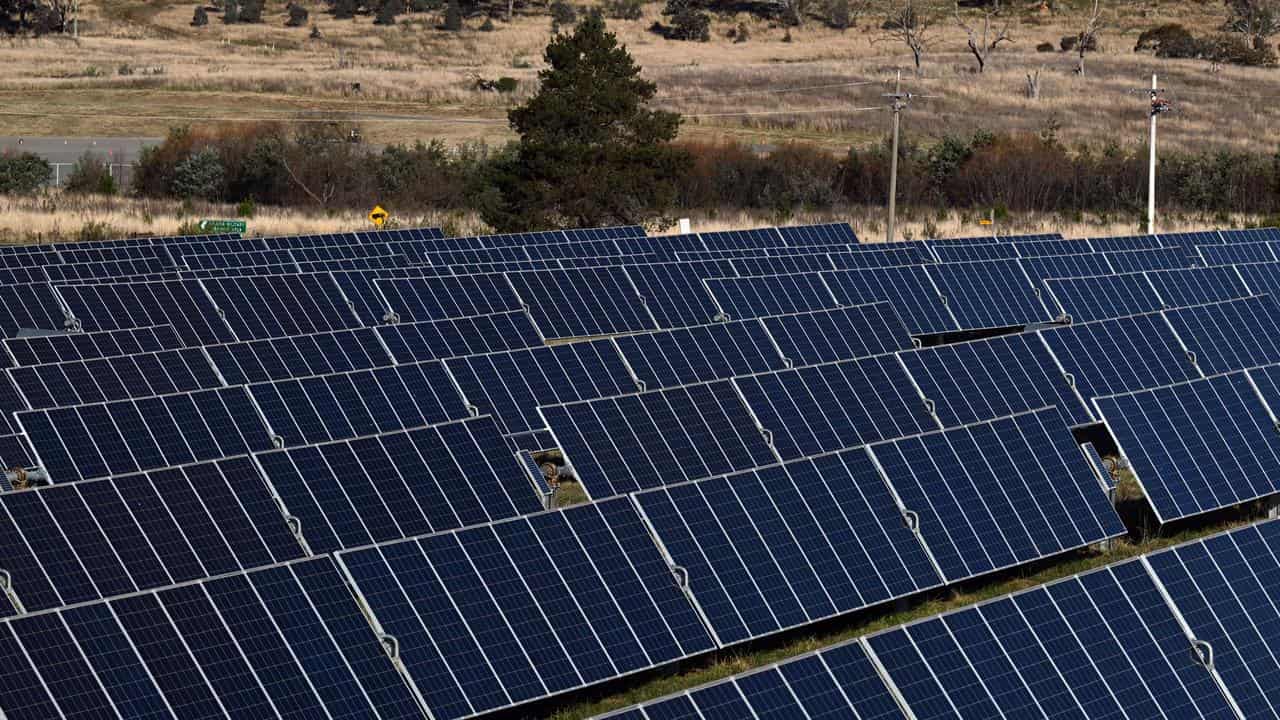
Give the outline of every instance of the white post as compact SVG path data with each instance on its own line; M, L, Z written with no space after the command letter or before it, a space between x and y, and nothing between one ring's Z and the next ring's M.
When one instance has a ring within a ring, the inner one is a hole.
M886 231L886 242L895 242L896 209L896 189L898 158L899 130L900 112L901 108L900 101L901 90L900 85L901 71L897 71L892 108L893 115L892 119L893 129L889 198L888 217Z
M680 218L678 222L679 222L679 230L680 234L691 234L691 223L689 218Z
M1147 234L1154 235L1156 178L1156 133L1157 113L1154 107L1154 101L1157 89L1157 76L1152 74L1152 96L1153 104L1150 114L1149 165L1147 228Z

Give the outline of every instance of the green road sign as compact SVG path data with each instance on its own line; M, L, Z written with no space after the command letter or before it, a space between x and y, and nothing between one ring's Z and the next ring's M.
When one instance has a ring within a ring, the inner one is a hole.
M199 222L198 227L202 232L214 234L231 233L242 233L246 232L247 225L245 221L241 220L230 220L206 219Z

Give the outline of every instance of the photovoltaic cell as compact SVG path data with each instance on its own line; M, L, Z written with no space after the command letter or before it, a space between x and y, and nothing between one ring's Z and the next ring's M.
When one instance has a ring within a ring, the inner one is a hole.
M506 276L525 304L535 324L545 338L585 337L657 329L658 325L624 269L617 267L565 270L550 277L547 273L514 272Z
M201 281L238 339L247 340L303 334L353 328L361 325L335 281L326 274L276 276L212 279Z
M734 382L760 425L769 434L772 445L783 461L852 447L875 441L915 434L939 427L893 354L873 357L806 367L785 371L735 378Z
M398 315L399 321L418 321L491 314L521 309L520 301L503 274L489 274L448 277L386 279L374 279L374 284L383 297L384 307Z
M703 261L697 262L662 263L630 267L624 271L642 298L644 303L659 327L670 328L701 324L711 322L717 311L716 304L701 281L707 278L731 277L736 274L734 267L727 261Z
M1255 296L1246 299L1168 310L1163 313L1184 344L1193 355L1196 363L1205 374L1214 374L1280 362L1280 313L1270 296Z
M381 343L373 329L355 329L206 346L205 350L229 385L246 384L385 367L396 363Z
M1018 258L1018 252L1013 244L999 243L991 243L968 245L949 242L940 242L932 244L931 250L939 263L946 263L1007 259Z
M181 348L184 344L171 325L160 325L122 330L72 333L4 339L5 346L17 365L34 365L77 360L85 360Z
M1051 320L1052 316L1045 306L1031 281L1022 270L1017 260L996 260L984 262L937 264L926 267L926 271L944 298L947 306L963 329L972 329L1016 326Z
M1234 267L1211 267L1147 272L1147 277L1166 307L1182 307L1229 300L1249 296L1250 292Z
M1129 236L1097 237L1087 239L1096 252L1153 249L1165 246L1157 236L1151 235L1133 235Z
M126 594L300 558L304 552L289 530L251 459L243 457L109 479L49 486L26 492L0 494L0 534L6 539L0 550L0 565L9 573L13 592L29 612Z
M913 242L909 247L894 248L881 250L865 250L845 252L834 252L826 255L834 269L861 269L923 264L933 261L925 246Z
M285 446L304 445L395 431L469 417L467 405L440 361L426 362L253 384L246 387L277 441Z
M731 382L721 381L539 408L556 441L590 498L598 499L671 483L722 475L776 461L776 457Z
M1201 377L1201 373L1189 359L1178 337L1160 312L1042 330L1039 334L1069 376L1085 401L1094 397L1160 386Z
M871 445L869 449L905 511L917 517L920 535L947 582L971 577L1093 544L1124 533L1125 528L1080 453L1061 413L1054 407L1010 417Z
M1161 523L1192 516L1269 495L1280 489L1280 439L1275 432L1275 421L1245 372L1237 372L1138 392L1093 399L1096 406Z
M780 275L711 279L704 280L704 284L715 300L719 313L715 319L747 319L765 316L834 308L839 304L818 272Z
M49 283L35 283L27 285L11 287L0 302L0 333L9 338L17 336L20 330L60 331L69 328L66 309Z
M795 366L806 365L871 356L914 347L908 330L890 304L881 302L833 310L767 317L761 319L783 355Z
M199 282L189 280L85 285L61 285L56 290L84 330L115 330L156 325L172 325L185 345L194 346L233 341L237 338Z
M1156 249L1106 252L1098 253L1105 258L1110 265L1113 273L1126 273L1185 268L1189 265L1187 254L1180 248L1174 247Z
M541 346L543 341L528 315L520 310L496 314L411 323L399 323L376 328L376 332L398 363L445 358Z
M1066 255L1023 258L1018 262L1031 281L1042 287L1046 278L1061 278L1082 277L1112 274L1113 270L1102 253Z
M1271 244L1266 242L1255 242L1253 243L1243 243L1203 245L1196 248L1199 257L1204 265L1209 266L1230 265L1247 263L1274 262L1278 260Z
M296 519L311 552L319 553L494 521L542 509L527 476L511 454L491 417L478 418L342 441L261 453L255 456L286 513Z
M669 387L726 378L738 375L782 369L787 366L784 358L780 355L771 335L758 320L742 320L656 332L621 336L614 339L618 350L645 389Z
M1159 310L1165 306L1159 295L1143 273L1075 278L1053 278L1043 281L1060 313L1075 322L1083 322L1118 317Z
M715 647L693 607L681 591L628 498L621 498L475 528L340 553L338 557L366 601L378 628L399 639L400 660L435 718L469 717L661 665Z
M904 523L891 495L864 449L859 449L762 468L754 471L653 490L636 495L636 501L673 563L689 571L689 592L708 619L720 646L777 632L876 604L942 584L921 545Z
M139 398L222 387L223 380L201 349L178 349L116 357L11 368L7 371L30 409L38 409Z
M812 245L854 243L859 241L850 225L846 223L830 223L810 225L777 227L777 231L786 245Z
M1023 258L1071 255L1094 252L1086 240L1068 239L1051 239L1053 240L1019 241L1010 243L1017 251L1019 257Z
M841 305L850 306L882 301L889 302L913 334L936 333L958 330L960 326L956 318L944 302L939 290L923 266L839 271L823 273L823 278Z
M1280 241L1280 228L1266 227L1258 228L1231 230L1222 230L1218 231L1224 242L1231 243L1242 242L1273 241Z
M24 429L41 464L55 483L113 476L236 456L272 448L268 430L243 387L198 391L200 392L18 413L18 421Z
M1067 380L1051 354L1037 336L1023 333L903 352L898 355L923 396L929 400L935 414L945 428L1056 405L1072 425L1089 424L1093 419L1089 409Z
M794 255L746 257L730 260L729 263L734 272L730 276L753 276L787 274L824 271L835 269L828 254L796 254ZM873 253L859 253L859 255L877 255Z

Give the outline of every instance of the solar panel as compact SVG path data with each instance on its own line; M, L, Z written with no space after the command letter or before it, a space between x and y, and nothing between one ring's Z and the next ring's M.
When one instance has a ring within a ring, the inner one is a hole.
M399 659L435 719L465 718L661 665L715 647L692 604L682 593L630 501L622 498L445 534L337 554L367 604L377 628L399 640Z
M590 258L617 256L623 254L618 243L610 239L591 239L572 242L566 242L546 244L531 244L521 247L529 259Z
M9 718L296 717L338 717L421 718L419 706L361 614L360 607L330 558L316 558L52 612L10 619L0 625L0 648L7 671L0 707Z
M259 276L203 280L203 285L238 339L246 340L304 334L354 328L361 325L335 281L329 275Z
M1236 716L1208 672L1195 662L1180 624L1140 562L1135 560L873 635L863 641L912 716L921 720L961 717L1126 717L1231 718Z
M1272 521L1203 539L1146 556L1145 562L1177 609L1197 643L1206 643L1212 650L1212 674L1221 679L1235 704L1246 717L1280 717L1280 702L1273 696L1274 679L1280 672L1280 663L1271 646L1270 628L1280 622L1280 615L1274 602L1274 578L1280 570L1280 523Z
M36 409L120 400L222 387L225 382L201 349L178 349L148 353L11 368L7 371L26 402L26 408Z
M107 477L236 456L271 448L271 436L244 388L227 388L172 395L18 413L17 419L28 436L39 462L54 483Z
M1200 372L1189 359L1177 335L1159 313L1148 314L1042 330L1040 335L1086 402L1094 397L1158 386L1200 377Z
M1103 253L1080 254L1023 258L1018 263L1032 282L1040 286L1045 278L1062 278L1081 277L1113 274L1111 267Z
M1094 471L1100 483L1106 490L1111 491L1115 489L1116 485L1114 476L1094 444L1089 442L1081 443L1081 450L1087 460Z
M545 273L518 272L508 273L507 277L523 302L527 304L529 314L545 338L561 338L595 336L654 329L658 327L654 317L647 308L644 300L624 269L617 267L565 270L550 277Z
M317 247L290 249L290 257L296 262L337 261L391 256L395 254L392 245L381 243L368 243L356 245L329 245Z
M939 427L930 415L906 373L893 354L866 358L736 378L734 382L780 458L786 460L853 447L874 441L910 435Z
M809 225L778 227L777 230L786 245L801 245L858 243L859 241L851 226L847 223L829 223Z
M0 494L0 564L9 574L11 589L27 612L111 597L300 558L304 552L291 533L251 459L243 457L111 479L49 486L26 492Z
M594 500L666 484L721 475L773 462L777 459L732 383L719 381L710 383L558 405L542 406L540 410L553 436L588 495Z
M919 243L912 243L909 247L893 248L881 250L865 250L845 252L833 252L821 257L826 257L835 269L860 269L922 264L935 261L933 257L929 255L927 247Z
M1238 372L1125 394L1094 398L1095 405L1160 521L1167 522L1252 500L1280 491L1280 437L1276 436L1275 421L1246 373Z
M295 519L310 551L319 553L494 521L542 509L526 475L507 448L493 419L484 416L432 426L257 454L256 458L286 514Z
M1123 534L1126 530L1080 453L1062 414L1054 407L1000 419L869 445L870 452L894 491L904 513L913 518L922 539L944 578L949 582L998 570L1088 545Z
M1280 314L1270 296L1257 296L1244 299L1164 311L1165 316L1204 373L1213 374L1280 362Z
M402 269L414 265L415 261L407 256L397 254L321 261L300 261L296 263L297 271L303 273L311 273L335 271L358 271L369 270Z
M67 310L49 283L36 283L22 286L11 286L0 301L0 333L7 338L18 336L22 330L61 331L70 327Z
M21 434L13 434L5 436L0 436L0 467L11 469L16 468L23 468L28 469L34 467L33 454L26 436ZM0 491L9 491L13 489L7 475L0 475Z
M1089 245L1097 252L1150 249L1160 248L1164 246L1158 237L1153 235L1133 235L1129 236L1098 237L1088 238Z
M642 239L646 237L646 230L640 225L627 225L625 226L618 226L594 228L568 229L562 231L567 239L571 241L576 241L592 239L614 239L619 240Z
M1203 264L1207 266L1232 265L1246 263L1273 262L1279 259L1276 255L1271 244L1264 242L1221 244L1196 246L1196 251Z
M719 646L755 638L867 607L942 584L922 546L905 523L889 491L863 448L815 458L800 460L725 477L660 488L636 495L635 500L674 564L688 571L688 591L710 623Z
M1166 307L1178 307L1230 300L1250 296L1250 292L1234 267L1212 267L1148 272L1147 279L1156 290Z
M902 321L890 305L883 302L825 311L766 317L761 320L784 357L796 366L815 364L875 355L913 347L912 338Z
M1011 244L1001 243L991 243L970 245L948 242L932 244L931 249L938 262L947 263L966 261L981 261L1003 259L1010 259L1018 257L1017 249Z
M410 362L541 346L543 341L528 315L521 310L487 315L412 323L400 323L376 328L377 334L397 362Z
M944 301L939 290L923 266L837 271L823 274L823 278L840 304L846 306L885 301L893 307L913 334L936 333L959 330L959 323Z
M194 346L232 341L237 339L202 285L193 280L83 285L59 285L56 291L65 301L70 312L80 323L84 330L115 330L165 324L173 326L185 345Z
M756 228L744 230L734 230L699 233L699 237L707 250L727 249L750 249L782 246L786 244L777 228Z
M291 446L358 437L428 425L471 416L467 404L440 361L426 361L419 363L276 381L249 385L247 389L266 421L279 446Z
M788 367L769 333L758 320L743 320L648 333L622 336L613 339L620 353L645 390L677 386Z
M1158 235L1162 242L1168 245L1177 245L1189 249L1195 248L1196 246L1225 243L1218 230L1208 230L1206 231L1193 231L1177 233L1162 233Z
M972 329L1016 326L1051 320L1053 316L1046 308L1033 284L1023 271L1017 260L997 260L984 262L937 264L926 267L926 271L943 297L948 308L957 320L961 329Z
M1241 242L1280 241L1280 228L1268 227L1256 228L1232 230L1223 230L1217 231L1225 243L1232 243Z
M1126 251L1103 252L1099 254L1106 258L1114 273L1147 272L1145 271L1187 268L1189 263L1187 256L1181 248L1171 247L1167 248Z
M1018 257L1028 258L1092 253L1092 249L1086 240L1070 239L1060 239L1029 241L1020 241L1008 243L1017 250Z
M814 272L835 269L830 256L825 254L795 254L797 255L748 257L734 259L729 261L734 272L728 276L754 276ZM858 255L876 255L873 253L859 253Z
M733 266L728 262L707 261L701 262L662 263L627 268L625 272L659 327L668 328L695 325L711 322L717 311L716 304L701 281L706 278L731 277L736 274Z
M896 701L870 661L861 643L856 641L833 646L817 653L808 654L740 676L736 676L606 716L607 720L698 720L704 717L721 717L717 714L726 708L726 697L736 717L782 718L795 717L865 720L901 720L905 718ZM778 675L792 696L788 698L777 691Z
M47 280L54 282L100 279L117 279L122 277L160 273L173 269L170 261L154 257L145 259L124 260L48 265L43 268Z
M152 260L157 258L157 251L152 248L131 246L119 246L95 248L80 247L69 244L59 247L56 251L60 264L79 264L105 262L139 260Z
M236 268L251 272L257 266L295 266L295 260L289 250L280 249L272 250L259 249L250 251L201 253L195 250L178 253L179 262L188 269L192 271Z
M1280 296L1280 262L1274 263L1246 264L1236 266L1237 271L1243 279L1252 294L1260 295L1267 294L1274 298Z
M72 333L4 339L5 346L15 365L33 365L76 360L83 360L180 348L184 345L171 325L159 325L122 330Z
M1120 317L1163 309L1164 304L1144 273L1092 277L1045 279L1044 284L1050 294L1050 308L1055 302L1060 313L1074 322L1081 322Z
M254 383L385 367L396 364L373 329L355 329L206 346L204 350L230 385Z
M819 272L794 274L748 277L708 279L703 282L714 299L719 311L716 319L747 319L765 316L834 308L839 304Z
M382 296L384 307L400 321L434 320L496 313L522 309L520 299L502 274L491 274L422 278L376 279L372 282Z
M899 357L942 425L948 427L1006 416L1055 404L1073 426L1093 422L1089 408L1066 378L1047 347L1034 334L1015 334L900 353Z
M618 349L608 339L547 347L523 349L448 359L444 363L466 401L480 413L493 415L506 435L514 435L547 429L538 411L539 404L554 404L621 394L636 390L636 384Z

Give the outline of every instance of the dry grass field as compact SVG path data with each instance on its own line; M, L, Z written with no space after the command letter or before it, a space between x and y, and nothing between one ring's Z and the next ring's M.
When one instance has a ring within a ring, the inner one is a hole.
M902 68L908 90L930 97L916 99L904 118L905 133L920 140L978 128L1038 130L1055 123L1063 140L1143 142L1146 98L1132 90L1146 85L1155 70L1180 111L1162 123L1162 143L1199 149L1212 142L1271 153L1280 134L1280 71L1226 66L1215 71L1206 62L1159 60L1132 51L1139 31L1162 22L1179 21L1198 32L1212 32L1221 22L1221 3L1188 0L1102 3L1110 16L1100 53L1089 55L1087 76L1074 76L1075 55L1034 49L1078 31L1084 9L1065 5L1054 15L1017 4L1007 10L1014 42L997 49L985 74L975 74L962 32L945 12L934 27L921 78L912 75L910 53L878 31L888 0L874 0L886 4L858 20L858 27L840 33L811 18L784 43L784 29L746 15L716 17L710 43L669 42L646 30L660 15L661 3L648 3L643 20L609 22L659 88L662 104L688 115L683 134L691 138L737 137L763 143L805 139L839 148L880 139L888 129L887 112L849 110L880 105L892 74ZM226 26L213 14L206 28L189 26L195 3L175 0L86 0L81 38L0 38L0 135L161 135L173 124L277 118L311 122L335 116L358 117L373 143L430 138L501 140L508 137L505 109L532 91L551 23L541 7L484 33L474 17L460 34L440 31L438 13L407 14L396 27L375 27L370 16L335 21L317 0L307 3L323 38L310 40L308 28L284 28L284 1L271 1L263 24ZM475 78L517 77L521 86L510 96L474 89ZM1025 73L1041 69L1042 97L1036 101L1024 97ZM735 44L726 33L743 22L751 40ZM857 82L871 84L788 92L783 90Z

